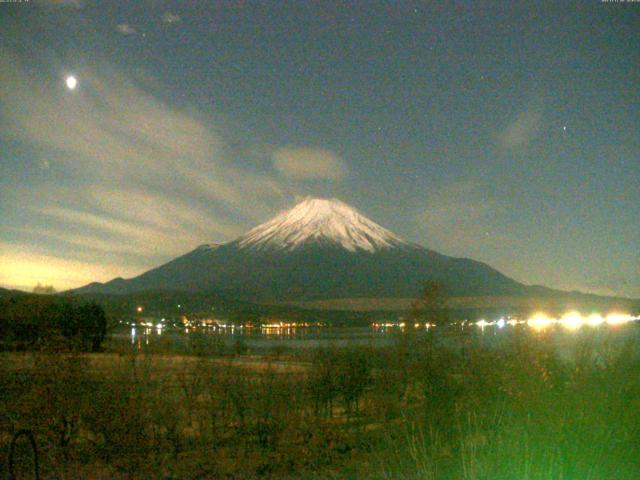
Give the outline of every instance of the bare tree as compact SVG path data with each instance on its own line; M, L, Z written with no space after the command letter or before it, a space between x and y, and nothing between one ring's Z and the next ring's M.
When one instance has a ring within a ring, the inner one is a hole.
M447 305L447 296L445 288L439 283L434 281L427 281L421 293L411 304L410 316L413 322L427 323L431 325L441 326L449 323L449 317Z

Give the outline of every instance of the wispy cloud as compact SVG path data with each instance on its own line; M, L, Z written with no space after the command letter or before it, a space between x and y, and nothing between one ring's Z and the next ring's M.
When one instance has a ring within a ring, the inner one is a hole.
M536 136L539 132L542 120L542 106L540 102L534 102L529 105L527 109L519 113L506 127L499 135L499 143L504 149L511 150L524 147L530 143Z
M299 180L317 179L338 180L342 180L347 176L348 172L345 162L341 158L331 151L323 149L302 147L302 148L289 147L277 149L273 153L272 158L275 169L281 174L287 177Z
M285 195L277 178L240 166L229 153L223 137L205 115L193 109L179 109L150 94L144 80L134 79L117 72L96 68L76 72L78 87L73 91L65 90L62 78L56 83L24 71L19 61L8 52L0 50L0 69L4 72L0 89L0 114L3 118L3 137L27 145L35 152L34 166L46 179L36 187L6 188L2 199L26 214L27 222L15 214L10 226L23 247L49 245L49 250L41 253L42 258L56 257L62 245L73 246L77 252L94 252L121 253L122 275L131 272L131 261L141 269L157 265L159 257L170 258L203 243L228 240L285 204ZM20 258L5 254L4 261L12 265L29 265L29 271L34 272L34 256L24 261L25 250ZM94 280L106 280L112 269L90 269L98 275ZM51 261L47 270L65 263ZM46 169L42 170L42 158L46 158ZM61 277L70 278L61 270ZM78 273L75 278L86 278Z

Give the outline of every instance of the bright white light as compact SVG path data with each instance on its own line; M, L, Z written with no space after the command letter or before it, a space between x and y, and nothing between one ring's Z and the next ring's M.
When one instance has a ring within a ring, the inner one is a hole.
M484 319L482 319L478 321L477 320L476 325L482 328L486 327L487 326L492 325L492 323L488 322Z
M66 84L68 89L70 90L74 90L76 87L78 82L77 81L76 77L75 77L71 75L66 77Z
M539 331L544 329L556 322L556 320L547 316L546 314L542 313L538 313L533 316L527 320L527 324L534 329Z
M607 315L606 320L607 324L612 325L619 325L627 323L635 319L635 318L630 315L626 314L614 313L610 313L612 314Z
M504 318L500 318L497 322L496 325L497 323L498 328L502 329L505 325L506 323Z
M549 317L541 313L536 314L527 320L528 325L537 330L541 330L553 324L557 323L570 330L575 330L586 324L593 327L603 324L605 322L609 325L613 326L625 324L629 322L635 321L640 319L640 317L635 317L631 315L622 313L612 313L604 317L600 314L594 313L586 317L575 311L571 311L563 315L559 320L555 318Z
M574 311L564 314L560 320L560 324L565 328L571 330L575 330L581 327L583 323L583 317L577 312Z
M586 322L591 326L597 326L602 324L606 320L599 314L593 313L587 317Z

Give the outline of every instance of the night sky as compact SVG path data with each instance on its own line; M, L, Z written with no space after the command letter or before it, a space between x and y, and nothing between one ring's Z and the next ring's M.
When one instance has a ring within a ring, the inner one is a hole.
M640 298L640 3L562 2L291 2L33 1L0 5L0 286L30 289L38 282L63 289L140 273L202 244L227 241L307 195L339 198L405 238L444 253L482 260L521 282ZM78 79L74 90L66 85L68 75Z

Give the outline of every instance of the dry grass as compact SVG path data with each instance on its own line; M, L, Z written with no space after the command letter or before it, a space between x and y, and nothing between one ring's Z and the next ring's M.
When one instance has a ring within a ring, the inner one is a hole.
M241 355L221 357L161 354L141 355L51 353L41 352L3 354L0 360L0 443L5 450L12 434L22 427L34 431L42 454L41 463L45 478L346 478L485 479L636 479L640 466L640 368L638 347L632 343L623 347L585 341L573 350L573 357L560 356L544 338L519 337L501 350L471 346L463 354L434 346L425 336L409 335L391 347L331 348L273 358ZM28 470L29 458L24 451L18 463Z

